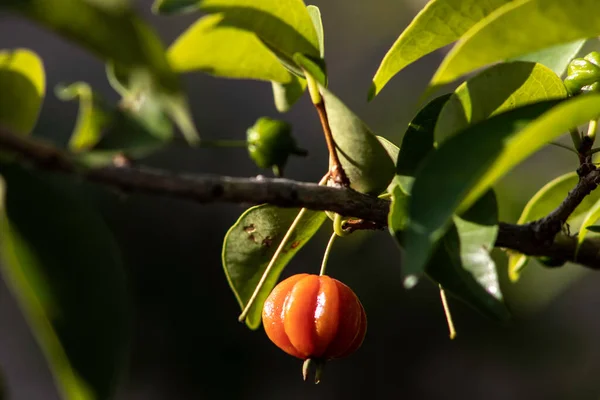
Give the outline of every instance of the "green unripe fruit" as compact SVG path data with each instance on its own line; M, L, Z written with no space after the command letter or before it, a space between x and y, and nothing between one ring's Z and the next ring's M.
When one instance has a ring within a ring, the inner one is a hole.
M583 92L595 91L591 88L588 87L600 81L600 53L596 52L592 52L583 58L577 58L572 60L567 69L567 76L564 81L566 87L570 93L574 95Z
M306 156L306 151L298 148L295 140L291 133L291 125L283 121L271 119L267 117L263 117L258 119L254 125L247 130L247 144L250 157L256 164L259 168L273 168L276 175L280 175L287 161L288 157L292 154Z

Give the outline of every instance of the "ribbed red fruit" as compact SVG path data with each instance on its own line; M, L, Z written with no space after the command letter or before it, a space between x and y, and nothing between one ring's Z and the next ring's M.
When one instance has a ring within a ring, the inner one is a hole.
M361 345L365 336L367 325L366 314L358 298L350 288L337 280L330 277L306 274L297 274L278 284L268 297L264 305L262 317L264 329L272 342L288 354L302 359L327 360L346 356L357 350Z

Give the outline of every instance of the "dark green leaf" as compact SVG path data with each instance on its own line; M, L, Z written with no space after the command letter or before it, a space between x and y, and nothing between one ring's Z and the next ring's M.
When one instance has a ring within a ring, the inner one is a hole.
M586 42L586 39L580 39L569 43L557 45L514 58L508 61L523 61L534 62L542 64L549 68L559 76L563 75L572 59L576 57Z
M417 173L412 190L409 210L410 224L406 232L406 274L411 276L410 282L416 282L417 276L421 274L437 242L444 234L454 213L459 213L467 209L501 177L516 165L550 141L572 128L600 116L600 95L590 94L563 101L547 101L509 111L472 126L444 142L432 156L426 158Z
M448 53L432 80L431 85L436 86L451 82L468 73L493 62L509 59L557 45L569 43L581 39L591 38L600 35L600 17L597 0L580 0L575 4L561 0L529 0L527 1L513 1L489 15L469 30L455 47Z
M327 89L321 88L322 94L332 133L342 165L351 183L351 187L360 192L372 194L380 194L387 188L393 178L395 169L394 162L378 139L361 120Z
M431 0L413 20L396 41L385 56L374 77L369 97L370 100L377 95L392 77L408 65L424 56L457 40L474 25L493 11L512 0L492 0L488 1L472 0Z
M64 399L98 400L110 398L126 367L130 328L130 317L123 268L118 250L110 231L96 211L66 182L49 176L40 177L18 167L4 165L0 168L6 182L6 207L3 201L0 216L0 242L3 277L18 301L48 361Z
M32 51L25 49L10 50L0 50L0 125L18 134L27 135L32 131L36 123L45 93L45 74L42 60Z
M298 213L298 209L285 209L267 205L262 205L248 209L229 230L224 240L222 258L224 269L230 285L242 309L246 306L275 252ZM246 319L246 323L253 330L260 326L262 309L264 302L276 284L281 272L298 251L309 241L327 218L325 213L307 210L304 214L276 262L260 292Z
M396 175L414 176L420 163L434 148L434 131L441 111L452 94L445 94L433 100L420 110L410 123L402 141L401 147L396 166Z
M589 231L597 233L600 233L600 226L596 225L592 226L588 226L586 229Z
M198 10L199 6L200 0L155 0L152 7L152 10L154 13L168 15L182 13L187 13Z
M513 62L495 65L479 73L459 86L441 111L435 131L436 140L441 141L458 132L470 125L500 113L529 104L546 100L566 98L567 92L562 80L553 72L543 65L527 62Z

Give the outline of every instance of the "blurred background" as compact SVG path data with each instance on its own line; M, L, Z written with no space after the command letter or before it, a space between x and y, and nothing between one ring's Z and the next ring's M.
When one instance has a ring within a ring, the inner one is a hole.
M352 287L364 303L370 325L363 347L349 358L329 363L321 385L302 382L301 363L274 347L262 330L252 331L236 321L240 310L224 276L220 260L222 239L244 208L230 205L203 205L134 195L119 197L100 192L96 201L117 238L126 263L133 305L136 310L130 368L117 396L119 400L208 399L360 399L364 398L473 399L594 399L600 395L600 317L600 273L588 273L576 265L550 270L531 263L518 284L508 283L505 269L500 268L506 300L516 316L508 326L496 325L457 301L450 300L459 336L450 342L437 288L425 281L409 293L401 287L399 250L386 232L355 234L335 244L327 272ZM315 0L323 15L330 87L376 132L399 145L406 126L416 111L417 101L447 49L435 53L407 68L397 76L371 104L366 102L370 81L386 51L426 1L422 0ZM199 73L184 77L198 128L205 139L244 139L246 129L262 116L280 117L291 122L300 145L310 151L308 159L292 158L286 170L287 177L303 181L318 181L327 167L327 154L319 122L306 94L288 114L277 115L268 83L217 79ZM56 84L81 80L88 82L107 99L117 102L118 96L107 83L103 63L84 51L22 19L0 13L0 48L27 47L39 53L45 63L49 89L35 134L64 145L73 129L78 107L77 102L60 102L52 91ZM2 282L0 286L0 368L4 370L13 400L50 400L59 399L44 360L16 304ZM526 201L547 181L577 167L577 158L567 151L554 147L541 151L496 185L503 221L515 222ZM176 149L164 151L147 160L148 165L176 171L248 176L260 174L243 149ZM326 223L318 236L305 247L284 272L284 277L300 272L317 273L331 226ZM158 17L150 14L150 0L137 0L138 9L156 27L167 45L199 16ZM497 258L504 266L506 257L498 251Z

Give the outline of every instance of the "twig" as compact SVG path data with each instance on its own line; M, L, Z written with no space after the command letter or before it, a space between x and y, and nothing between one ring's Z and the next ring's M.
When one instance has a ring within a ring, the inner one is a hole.
M40 169L76 175L90 181L127 192L156 195L201 203L225 202L243 204L257 204L268 203L276 206L317 210L326 210L368 221L370 226L386 227L390 204L388 200L365 195L348 188L329 187L283 179L253 178L238 178L219 176L193 175L181 175L153 169L136 167L111 167L88 169L79 169L68 153L42 141L17 136L0 127L0 150L13 152L21 161ZM577 238L560 233L561 227L578 204L596 187L600 177L600 171L594 170L584 176L559 207L549 215L541 220L524 225L500 223L496 246L513 250L530 256L543 256L575 262L592 269L600 269L600 239L588 238L582 244L576 260Z

